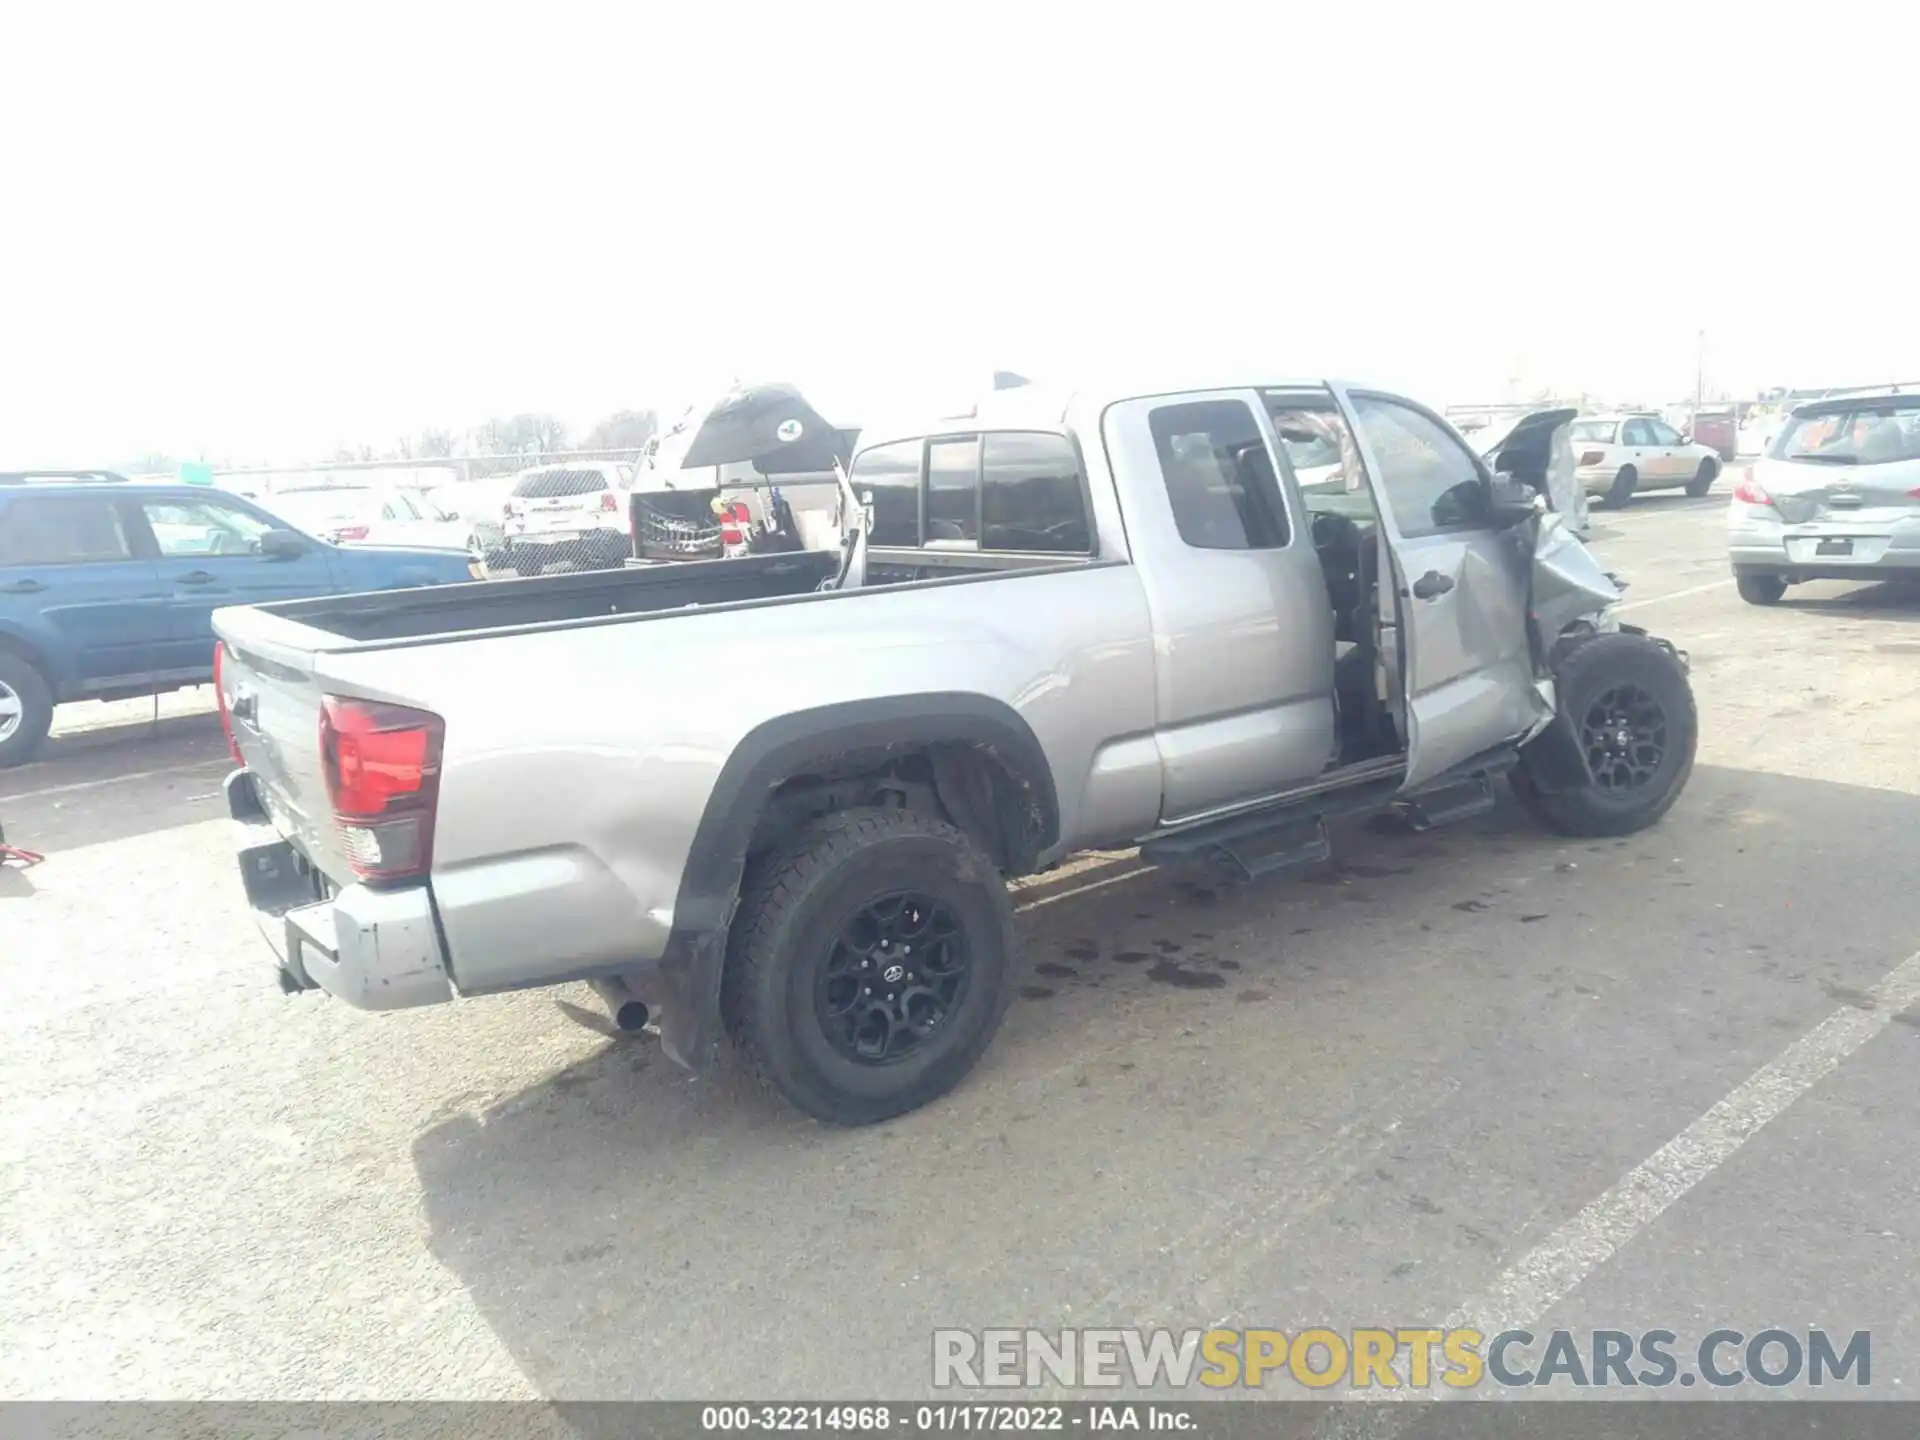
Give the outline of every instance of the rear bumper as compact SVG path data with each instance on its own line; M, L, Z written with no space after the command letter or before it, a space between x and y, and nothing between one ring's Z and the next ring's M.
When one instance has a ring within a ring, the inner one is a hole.
M253 915L277 962L282 988L290 991L319 988L357 1008L380 1011L437 1003L454 998L427 884L376 890L356 884L333 892L269 822L256 797L249 772L240 769L229 776L225 786L241 874Z
M1851 525L1833 520L1791 525L1773 521L1751 519L1737 510L1729 517L1728 558L1735 568L1769 570L1802 578L1868 578L1885 571L1910 572L1920 569L1920 523ZM1818 554L1818 544L1822 539L1853 541L1853 556L1844 558Z

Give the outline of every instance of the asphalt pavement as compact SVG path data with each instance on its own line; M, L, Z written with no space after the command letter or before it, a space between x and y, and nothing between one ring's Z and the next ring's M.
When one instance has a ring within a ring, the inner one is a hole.
M692 1079L643 1038L607 1035L584 988L376 1016L277 989L243 906L218 795L225 750L205 693L66 712L45 760L0 777L0 823L49 860L0 881L0 1396L234 1398L906 1397L927 1394L935 1327L1500 1325L1872 1330L1875 1394L1920 1388L1920 1096L1920 885L1920 603L1879 586L1809 585L1772 610L1737 600L1720 551L1723 500L1653 497L1596 519L1601 556L1631 581L1628 616L1690 651L1703 724L1697 773L1665 823L1630 840L1570 843L1537 831L1513 808L1426 836L1345 827L1330 865L1255 885L1102 856L1022 890L1020 925L1030 972L1002 1034L975 1075L944 1102L876 1129L834 1131L785 1112L731 1067Z

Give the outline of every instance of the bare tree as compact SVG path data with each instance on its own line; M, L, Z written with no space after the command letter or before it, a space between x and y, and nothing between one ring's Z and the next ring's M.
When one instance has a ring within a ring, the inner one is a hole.
M469 435L476 451L483 454L515 454L542 453L565 450L567 438L564 423L551 414L524 412L508 418L493 417L474 429Z
M658 418L655 410L620 410L597 423L584 440L582 448L591 450L642 449L658 429Z

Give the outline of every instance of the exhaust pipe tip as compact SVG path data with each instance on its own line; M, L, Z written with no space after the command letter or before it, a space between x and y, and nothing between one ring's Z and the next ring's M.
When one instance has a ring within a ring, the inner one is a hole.
M630 1033L645 1029L651 1017L649 1006L639 999L619 976L595 977L588 982L606 1007L608 1014L619 1031Z

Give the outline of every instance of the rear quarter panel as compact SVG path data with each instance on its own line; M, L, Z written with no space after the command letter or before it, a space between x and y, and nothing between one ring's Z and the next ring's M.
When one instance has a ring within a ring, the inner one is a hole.
M1050 762L1061 814L1061 851L1149 828L1158 806L1157 776L1124 762L1136 737L1150 737L1154 722L1153 645L1138 577L1124 562L810 597L778 604L318 657L320 688L419 706L441 714L447 727L432 880L459 987L467 991L508 988L656 959L665 949L688 853L723 766L755 729L784 715L878 697L964 692L1004 702L1030 726Z

